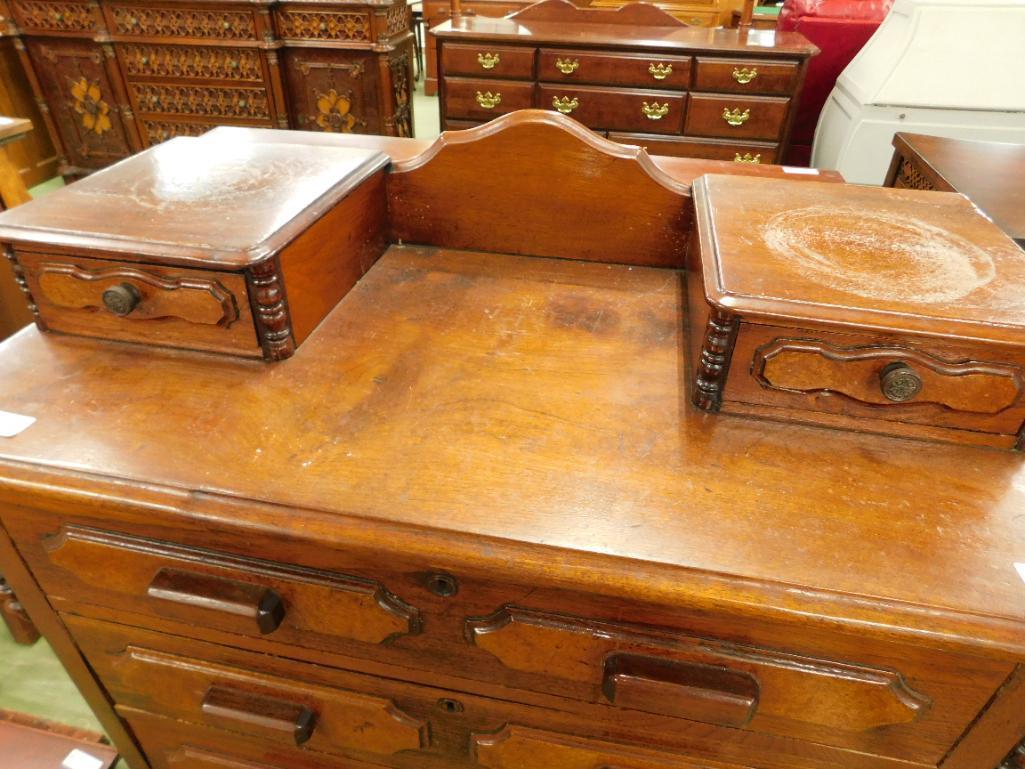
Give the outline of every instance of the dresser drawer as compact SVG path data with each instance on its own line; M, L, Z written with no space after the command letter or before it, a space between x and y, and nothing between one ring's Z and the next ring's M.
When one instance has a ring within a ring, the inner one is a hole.
M314 753L286 755L284 750L249 739L240 734L218 730L196 724L182 722L128 707L118 709L145 750L151 769L384 769L384 765Z
M643 88L686 90L690 81L691 57L630 54L604 54L566 49L540 49L538 63L538 79L549 83L572 84L576 83L611 86L635 86Z
M211 79L245 83L263 83L263 65L259 51L253 49L228 47L159 45L125 43L117 46L118 57L126 76L132 80L145 80L157 78L167 78L205 80Z
M197 349L233 352L257 357L261 354L251 313L245 280L241 274L139 265L113 261L24 252L17 254L42 322L50 329L75 334Z
M622 767L630 769L741 769L735 765L658 754L653 751L596 740L587 740L511 724L495 735L475 735L472 747L477 763L486 769L606 769L610 767Z
M790 99L763 97L724 97L692 93L684 130L688 136L722 137L732 139L752 139L776 141L781 138L785 128L790 103Z
M533 79L534 73L535 48L499 46L493 46L488 44L474 45L451 44L445 43L441 50L442 74L485 78L508 79Z
M966 351L937 346L925 340L911 344L864 335L815 332L795 334L795 329L743 324L733 361L750 361L731 370L725 393L727 399L814 412L856 414L868 418L1015 436L1025 422L1025 369L1020 361L1009 358L988 361ZM801 418L798 410L792 417Z
M601 88L585 86L561 86L542 84L538 86L540 103L543 108L567 114L590 128L597 129L628 131L641 131L664 134L679 134L686 105L686 95L672 92L646 91Z
M771 164L776 162L779 144L774 143L764 143L758 142L740 143L708 139L703 140L684 137L676 137L670 138L645 134L619 133L610 133L608 139L618 142L643 146L651 155L660 155L721 160L754 165L759 164Z
M92 33L99 27L98 8L95 4L87 2L75 2L71 0L11 0L10 5L11 12L20 29L25 32L74 33Z
M764 61L749 59L726 59L697 57L695 64L696 69L693 90L698 91L706 91L753 94L792 94L797 86L800 68L796 62Z
M225 85L197 85L128 81L129 94L137 112L142 115L178 115L207 118L254 121L269 125L273 117L270 96L265 86Z
M445 78L444 82L446 113L445 117L472 120L489 120L498 115L514 111L534 107L534 83L496 80L475 80L456 78Z
M209 629L326 651L348 650L358 644L383 644L420 631L420 613L378 583L346 575L238 557L88 528L68 525L41 540L48 566L38 573L48 593L71 601L77 611L88 614L92 605L129 612L143 622L149 617L174 620L198 629Z
M192 8L173 5L154 7L132 4L113 4L105 8L111 30L114 34L137 37L157 37L174 39L191 38L203 38L234 41L257 39L255 17L252 11L244 10L223 10L215 8Z

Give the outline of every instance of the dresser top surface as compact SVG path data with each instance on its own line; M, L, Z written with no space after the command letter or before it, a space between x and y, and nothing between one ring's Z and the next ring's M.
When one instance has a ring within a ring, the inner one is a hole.
M961 140L917 134L897 133L893 143L906 154L916 154L930 169L948 182L953 188L967 196L1013 238L1025 244L1025 144Z
M803 587L1024 621L1025 585L1014 564L1025 563L1025 472L1022 455L701 413L688 401L683 276L676 271L399 246L391 248L291 359L274 364L43 334L29 328L0 345L0 409L38 419L15 438L0 438L0 459L36 465L35 473L80 472L115 478L121 494L156 486L182 489L193 507L208 495L284 505L267 509L243 504L233 518L309 537L314 518L339 518L375 519L377 526L469 536L482 553L502 541L790 585L797 602ZM683 584L683 572L667 584Z
M628 26L597 23L575 24L558 21L537 21L477 16L464 16L431 28L431 33L442 39L457 42L462 39L531 44L545 43L628 49L665 49L666 53L709 52L739 54L747 56L789 56L805 57L815 55L819 49L799 33L756 29L740 30L736 29L680 26Z
M961 194L712 175L703 177L693 189L705 271L705 293L715 306L747 315L909 333L968 338L1025 345L1025 260L1020 249Z
M81 249L120 252L141 255L154 262L193 263L238 269L274 254L368 176L386 166L389 158L378 150L343 147L310 147L300 144L237 142L226 137L222 140L175 139L152 148L57 191L0 215L0 240Z

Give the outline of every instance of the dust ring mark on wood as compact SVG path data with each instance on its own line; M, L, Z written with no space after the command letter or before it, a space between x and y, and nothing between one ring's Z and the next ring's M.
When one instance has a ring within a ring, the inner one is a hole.
M812 206L778 213L763 226L762 237L772 250L815 278L821 285L872 299L928 304L956 301L991 282L996 276L995 263L985 251L960 236L916 219L849 207ZM857 223L857 228L836 226L839 219Z

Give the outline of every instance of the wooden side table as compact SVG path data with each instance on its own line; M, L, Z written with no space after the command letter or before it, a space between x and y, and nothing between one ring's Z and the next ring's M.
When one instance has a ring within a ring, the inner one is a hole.
M884 185L891 187L960 192L966 196L1021 246L1025 249L1025 145L996 142L971 141L908 133L896 133L893 140L895 151Z
M29 119L0 117L0 211L28 201L30 197L16 164L11 157L5 145L23 138L33 129ZM9 336L17 330L32 322L32 316L24 295L17 284L10 262L4 257L0 262L0 340Z

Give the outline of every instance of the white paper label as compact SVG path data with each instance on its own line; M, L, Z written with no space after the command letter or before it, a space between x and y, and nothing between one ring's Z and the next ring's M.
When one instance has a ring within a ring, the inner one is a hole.
M63 769L101 769L104 763L102 759L93 756L79 749L73 749L62 762Z
M29 427L36 421L35 417L26 416L0 410L0 437L9 438L17 435Z
M1025 581L1025 563L1014 563L1014 566L1022 580Z
M819 170L814 168L794 167L784 166L782 169L784 173L810 175L819 175Z

